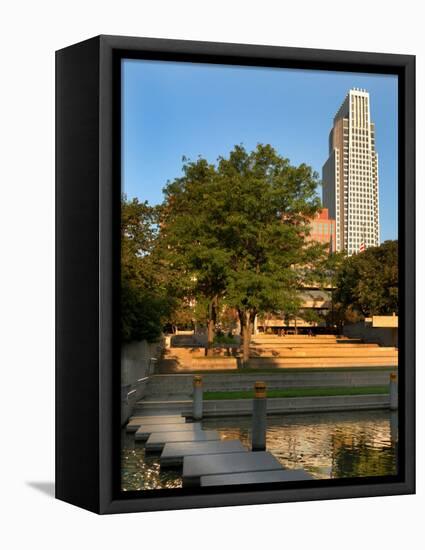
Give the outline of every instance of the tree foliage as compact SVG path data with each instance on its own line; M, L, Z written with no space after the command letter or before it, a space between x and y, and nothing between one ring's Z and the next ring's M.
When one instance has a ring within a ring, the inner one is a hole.
M351 256L344 261L337 272L336 283L335 300L343 311L352 316L356 314L364 318L374 315L389 315L394 312L398 314L398 241L386 241L379 246L366 249L363 253Z
M159 236L158 227L158 213L156 208L149 206L147 202L141 203L136 199L129 201L123 195L122 202L121 225L121 336L123 341L144 340L151 342L157 340L161 333L164 320L170 313L174 299L166 284L167 277L163 276L160 263L155 256L155 251Z
M217 238L211 218L211 205L214 200L217 184L215 167L202 158L195 162L184 161L183 176L169 183L165 189L165 200L161 210L161 220L162 250L168 261L179 274L184 287L186 296L197 300L197 309L203 306L208 327L208 347L212 347L213 335L213 328L217 320L219 304L219 300L223 297L226 287L228 262Z
M325 254L325 247L307 239L310 229L310 219L321 207L316 192L317 176L308 165L293 166L270 146L259 144L253 152L247 152L243 146L235 146L227 158L221 156L216 167L200 157L196 162L185 162L182 177L171 182L165 190L166 198L162 211L161 229L166 235L167 248L172 262L193 275L193 291L207 299L209 306L208 318L211 323L215 318L219 300L223 300L238 311L244 340L244 357L247 358L250 335L255 315L268 311L283 311L288 314L296 312L301 305L296 291L301 285L313 280L315 267Z

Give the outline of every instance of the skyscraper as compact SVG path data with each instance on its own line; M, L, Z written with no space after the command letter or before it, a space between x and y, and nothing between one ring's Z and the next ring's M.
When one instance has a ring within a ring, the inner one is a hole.
M370 118L370 94L363 89L350 89L335 117L329 137L329 157L323 167L323 206L329 210L329 216L336 220L336 251L346 250L350 256L372 246L378 246L380 242L378 158L375 148L375 127Z

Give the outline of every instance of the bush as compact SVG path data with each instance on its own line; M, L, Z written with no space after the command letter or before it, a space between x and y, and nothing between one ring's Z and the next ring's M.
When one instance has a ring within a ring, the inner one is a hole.
M224 333L220 333L215 336L214 341L215 344L233 344L235 343L235 339L233 335L228 335L230 334L225 335Z

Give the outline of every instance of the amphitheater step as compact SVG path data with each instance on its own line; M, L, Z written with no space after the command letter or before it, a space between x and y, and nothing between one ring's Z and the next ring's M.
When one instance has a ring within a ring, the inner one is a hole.
M281 346L322 346L326 345L335 346L348 346L354 344L361 345L365 345L361 339L341 340L318 340L315 338L311 338L299 340L292 339L286 338L280 338L282 339L260 341L256 339L251 339L251 345L260 346Z
M336 367L355 367L396 366L398 361L396 357L368 358L288 358L288 359L276 357L277 358L261 357L259 358L251 358L248 363L248 368L262 369L275 368L282 368L303 367L307 368Z
M317 348L309 349L305 348L279 349L261 349L257 348L251 349L253 355L257 354L263 357L270 356L270 357L277 356L283 358L297 358L301 357L306 358L323 358L346 357L353 360L359 358L391 357L395 357L398 355L396 348L391 348L377 347L375 348L341 349L329 348Z
M329 341L331 342L322 341L324 342L315 342L311 340L303 342L281 340L283 341L271 342L264 342L260 343L253 341L251 341L250 345L256 347L324 347L348 348L353 347L379 347L379 345L375 343L364 343L356 341L352 342L346 342L342 343Z

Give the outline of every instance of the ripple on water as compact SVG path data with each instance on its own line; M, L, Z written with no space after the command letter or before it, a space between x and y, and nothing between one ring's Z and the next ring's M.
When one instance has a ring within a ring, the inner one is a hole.
M170 470L160 471L159 455L150 455L146 456L143 444L134 442L134 434L125 434L123 438L122 456L121 463L122 487L123 491L171 488L180 488L182 485L181 477L177 471Z

